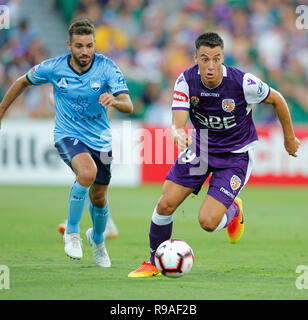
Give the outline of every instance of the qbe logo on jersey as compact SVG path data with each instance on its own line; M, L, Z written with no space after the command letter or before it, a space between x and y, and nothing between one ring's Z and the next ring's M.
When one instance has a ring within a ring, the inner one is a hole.
M3 29L9 29L10 27L10 20L9 7L5 5L0 5L0 30Z

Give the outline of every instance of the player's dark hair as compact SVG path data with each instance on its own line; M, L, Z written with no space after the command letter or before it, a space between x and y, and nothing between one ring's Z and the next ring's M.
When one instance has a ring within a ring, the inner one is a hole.
M201 46L204 46L212 48L219 46L222 48L220 49L224 49L224 44L223 39L216 33L212 32L209 32L201 34L197 39L196 38L195 45L196 51L198 51Z
M71 43L73 35L88 35L93 34L94 37L95 35L95 29L94 25L91 20L87 17L78 17L74 19L73 19L69 27L68 32L69 40Z

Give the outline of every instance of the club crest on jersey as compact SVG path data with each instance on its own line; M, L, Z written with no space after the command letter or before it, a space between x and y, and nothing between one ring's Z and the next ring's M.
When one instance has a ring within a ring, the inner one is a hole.
M233 191L235 191L240 188L241 184L241 180L238 176L234 175L231 177L230 184L230 185Z
M98 78L92 78L90 81L90 86L92 90L96 92L100 90L99 89L101 88L101 80Z
M235 101L232 99L223 99L222 102L222 109L226 112L232 112L234 110L235 106Z

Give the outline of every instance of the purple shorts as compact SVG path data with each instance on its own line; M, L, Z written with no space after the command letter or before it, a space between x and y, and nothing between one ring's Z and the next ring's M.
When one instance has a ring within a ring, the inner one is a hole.
M251 172L253 160L253 150L242 153L233 153L229 152L225 153L209 153L201 160L190 149L187 149L181 153L167 174L166 180L170 180L180 185L195 189L192 193L197 194L208 177L212 174L209 181L209 185L208 194L225 205L228 209L233 202L235 198L248 180Z

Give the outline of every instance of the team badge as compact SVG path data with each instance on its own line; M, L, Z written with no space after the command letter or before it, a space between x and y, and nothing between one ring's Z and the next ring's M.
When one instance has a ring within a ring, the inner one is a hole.
M199 102L199 98L195 96L192 96L190 100L191 103L194 107L198 106Z
M233 191L235 191L240 188L241 184L241 180L238 176L234 175L231 177L230 184L230 185Z
M101 80L98 78L92 78L90 81L90 86L92 90L96 92L100 90L99 89L101 88Z
M223 99L222 102L222 109L226 112L232 112L234 110L235 106L235 101L232 99Z

